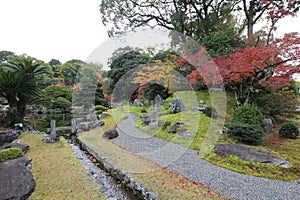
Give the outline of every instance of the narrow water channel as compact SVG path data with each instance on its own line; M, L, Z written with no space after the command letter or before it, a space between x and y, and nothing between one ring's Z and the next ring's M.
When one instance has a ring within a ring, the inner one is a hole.
M73 150L76 158L82 160L82 164L86 169L89 174L93 177L100 186L101 187L100 192L104 194L107 198L109 200L138 200L138 198L132 194L132 192L127 190L121 186L110 176L91 161L86 155L78 146L71 143L69 143Z
M112 177L107 173L101 169L88 158L84 151L83 151L76 145L71 143L71 140L68 140L71 132L66 131L64 132L57 132L57 134L66 138L74 152L76 158L82 160L82 165L86 168L87 172L91 175L100 186L100 192L106 196L108 200L138 200L138 198L130 191L124 188ZM50 121L54 119L56 120L58 126L67 126L71 124L71 114L54 114L50 115L48 114L46 115L36 115L31 118L30 123L35 130L42 131L46 132L46 131L50 126Z

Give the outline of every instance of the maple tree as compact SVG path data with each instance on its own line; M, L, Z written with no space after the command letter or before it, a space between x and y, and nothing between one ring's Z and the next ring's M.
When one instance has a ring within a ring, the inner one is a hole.
M190 80L190 85L196 84L200 80L206 84L215 85L221 84L222 81L228 89L232 90L235 94L237 105L241 105L248 101L251 94L260 90L265 90L267 89L276 90L291 82L292 74L300 72L299 66L300 56L300 39L298 33L289 33L280 39L276 39L273 43L267 46L248 46L244 48L238 48L227 57L223 56L216 57L212 59L207 58L203 50L192 56L185 57L187 61L198 67L197 69L192 71L192 72L188 77ZM217 70L222 75L222 80L216 77ZM211 68L218 68L215 72Z
M145 88L145 85L153 84L157 84L162 86L166 89L166 93L170 93L180 89L182 81L180 79L180 73L176 70L177 66L175 61L174 63L173 61L168 59L167 61L156 60L154 64L142 67L141 70L140 70L136 72L136 76L132 81L132 83L136 84L140 84L140 88ZM174 54L173 56L174 60L176 57Z

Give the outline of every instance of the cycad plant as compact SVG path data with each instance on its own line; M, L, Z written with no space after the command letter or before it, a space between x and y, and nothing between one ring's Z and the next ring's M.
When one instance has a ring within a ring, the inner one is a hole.
M37 77L46 74L50 73L47 67L43 63L43 62L31 57L27 56L14 56L8 58L7 62L1 63L0 68L0 96L6 99L10 108L10 112L8 113L10 120L9 125L22 121L25 115L26 104L27 105L39 97L40 90L37 86Z

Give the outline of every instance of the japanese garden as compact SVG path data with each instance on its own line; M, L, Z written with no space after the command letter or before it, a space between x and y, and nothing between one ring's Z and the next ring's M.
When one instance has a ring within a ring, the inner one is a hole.
M300 7L300 1L239 0L163 1L133 0L117 1L101 0L99 4L99 13L111 39L126 36L122 41L123 46L115 48L105 63L84 61L75 58L64 63L55 58L45 61L26 54L18 54L12 51L0 48L0 199L192 199L297 199L300 195L300 138L299 134L300 116L300 34L296 32L280 34L277 31L280 21L288 17L296 17ZM155 46L130 45L131 39L125 34L131 34L142 42L163 40L169 47ZM99 57L107 50L101 47L93 53Z

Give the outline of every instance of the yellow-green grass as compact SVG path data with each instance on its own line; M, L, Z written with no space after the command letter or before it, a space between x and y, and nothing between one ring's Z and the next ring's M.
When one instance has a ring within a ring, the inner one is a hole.
M30 197L31 200L55 200L60 199L69 200L80 199L84 200L89 199L106 199L100 192L100 186L89 176L79 160L74 157L73 151L67 143L67 142L61 139L59 142L52 144L43 143L42 138L46 135L28 134L21 134L21 142L30 146L30 151L24 156L32 158L32 173L36 182L36 187L34 192Z
M289 161L291 168L287 169L282 167L276 167L271 165L260 163L256 163L245 161L233 156L224 157L216 155L212 150L208 156L206 153L204 159L216 165L235 171L255 176L287 181L291 181L299 179L300 175L300 140L299 136L296 140L284 139L277 134L280 125L277 125L277 127L273 133L266 135L264 144L252 147L257 148L261 148L261 149L282 157ZM136 126L143 131L147 133L178 144L201 151L206 151L202 148L207 146L202 144L203 143L212 119L202 114L193 113L189 111L184 111L183 113L171 114L167 112L159 114L159 121L168 122L168 126L165 129L161 128L157 130L148 130L148 126L142 125L142 119L137 121ZM172 134L168 133L171 124L175 123L177 121L181 121L185 118L185 131L194 133L191 138L185 139L181 138L176 134ZM232 94L227 92L226 94L227 98L227 116L226 114L227 121L231 119L232 112L235 102ZM210 105L210 97L207 91L196 92L197 100L201 99L205 100L206 104ZM238 142L228 137L225 135L217 135L218 139L217 143L228 143L233 144ZM284 119L287 120L291 120L295 122L300 126L300 117L296 115L291 119ZM190 96L182 94L188 94L188 92L182 92L180 93L175 93L183 99ZM133 108L131 110L138 115L142 115L139 111L144 108ZM171 102L173 98L171 98L166 101ZM185 102L190 102L186 98Z
M164 169L149 161L144 159L139 156L119 147L111 142L102 138L103 132L107 130L115 127L117 122L123 118L124 119L126 115L121 112L128 109L115 109L108 112L120 115L115 122L115 119L111 116L104 118L105 126L100 129L93 130L89 132L83 133L79 136L80 140L87 144L95 150L102 156L106 157L108 161L126 172L131 174L133 178L158 195L159 199L192 199L223 199L221 196L208 188L200 184L194 183L180 176L170 172L168 170Z

